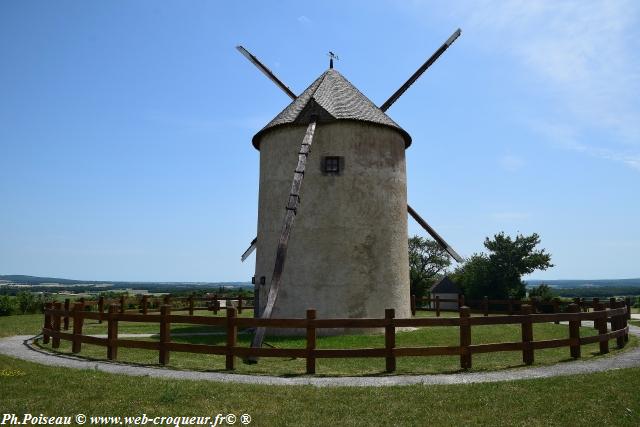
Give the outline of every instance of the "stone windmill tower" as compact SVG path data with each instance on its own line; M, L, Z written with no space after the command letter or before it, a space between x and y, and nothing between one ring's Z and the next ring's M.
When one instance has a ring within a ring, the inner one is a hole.
M343 318L382 317L386 308L394 308L398 317L410 317L407 211L458 261L460 256L407 204L405 149L411 145L411 137L384 112L461 34L458 29L389 100L379 108L332 67L335 56L331 53L330 68L319 76L307 89L297 96L254 56L241 46L237 49L294 100L286 108L253 137L253 145L260 153L258 236L243 256L243 260L257 247L255 278L258 313L259 317L304 317L306 308L315 308L319 318ZM253 346L261 346L264 328L258 328Z

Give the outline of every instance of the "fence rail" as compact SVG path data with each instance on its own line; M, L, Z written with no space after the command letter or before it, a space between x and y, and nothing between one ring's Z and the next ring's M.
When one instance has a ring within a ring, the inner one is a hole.
M612 298L607 302L601 302L599 298L594 298L590 301L583 298L575 298L571 301L562 300L559 298L554 298L550 300L542 300L534 298L526 300L520 300L512 298L508 299L488 299L488 296L481 299L465 299L464 295L460 294L457 298L440 298L438 295L434 296L427 296L419 298L411 294L411 313L415 316L417 311L435 311L438 318L442 312L460 312L460 307L469 306L472 313L481 313L487 316L490 314L506 314L511 315L521 312L523 306L528 305L532 307L533 312L558 313L566 312L570 304L576 304L581 312L587 312L602 303L607 308L609 309ZM630 319L631 307L631 297L625 297L624 302L628 311L628 319ZM442 304L455 303L457 308L444 308Z
M543 314L533 314L533 306L523 305L518 315L487 317L471 317L471 308L464 306L460 309L460 318L395 318L394 309L386 309L384 318L352 319L317 319L315 309L307 309L306 318L280 319L238 318L235 307L228 307L225 317L212 317L171 314L171 305L162 305L159 314L125 313L116 304L110 305L107 313L85 311L85 305L81 302L75 303L72 308L63 307L61 303L46 303L43 332L43 344L51 342L52 348L59 348L61 340L72 341L72 353L79 353L83 343L107 347L108 360L117 360L118 347L135 348L158 351L160 364L168 364L171 352L186 352L225 355L227 371L235 369L235 357L293 357L306 359L306 373L315 374L317 358L341 358L368 357L385 358L387 372L396 371L396 357L459 355L461 368L466 369L472 368L472 354L506 351L522 351L523 363L529 365L534 363L535 350L568 346L571 357L579 359L582 345L598 342L602 354L609 352L609 340L616 339L617 348L622 348L628 340L627 307L624 301L611 299L608 304L596 303L592 312L583 312L577 304L569 304L567 313ZM384 328L385 346L380 348L336 349L317 349L316 344L317 330L325 328ZM306 348L254 348L237 346L238 329L242 327L254 327L306 329ZM456 325L459 329L459 346L396 347L396 328L409 327L439 327ZM171 342L171 327L173 323L221 326L226 332L226 345L214 345L179 343ZM522 341L481 344L471 344L473 327L484 325L500 325L521 324ZM134 322L159 323L159 342L143 341L118 338L118 322ZM567 338L535 341L533 334L533 323L569 322L569 334ZM85 319L101 320L106 318L108 325L107 339L82 334ZM593 321L598 335L584 337L580 336L581 321ZM62 332L62 319L73 319L72 332Z
M161 306L168 305L174 311L187 311L192 317L196 311L211 311L215 314L230 308L235 302L237 311L240 315L244 309L253 309L254 298L241 295L226 297L220 297L216 295L209 297L175 297L168 295L161 297L152 297L145 295L135 298L122 295L116 299L109 299L102 296L94 300L79 299L74 302L70 299L64 299L64 310L71 312L72 304L81 303L85 311L93 309L98 316L96 320L101 323L105 320L110 307L115 306L120 314L133 313L140 313L145 315L161 312ZM63 329L68 331L70 315L65 315L62 320ZM225 301L224 307L220 302Z

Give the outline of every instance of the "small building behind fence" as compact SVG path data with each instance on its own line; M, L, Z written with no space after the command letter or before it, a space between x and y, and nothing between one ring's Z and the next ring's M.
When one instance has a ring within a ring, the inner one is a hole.
M446 276L445 275L442 279L432 286L430 291L432 300L437 297L441 300L456 300L454 301L440 301L440 308L446 310L458 310L458 298L461 291L458 285Z

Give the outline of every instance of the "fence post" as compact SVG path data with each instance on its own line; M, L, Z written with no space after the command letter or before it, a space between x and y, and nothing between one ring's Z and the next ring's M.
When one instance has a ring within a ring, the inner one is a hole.
M53 330L59 333L61 330L61 315L58 313L52 315L53 321ZM52 336L52 348L59 348L60 344L60 336ZM58 311L62 309L62 305L60 302L56 302L53 304L53 308Z
M626 329L628 327L628 323L629 307L626 302L627 301L621 301L621 306L626 308L628 312L624 314L626 315L621 316L622 327ZM628 330L624 335L624 343L628 342L629 339L628 334Z
M416 315L416 295L414 294L412 294L410 298L410 305L412 317Z
M597 311L596 307L601 305L600 304L599 298L595 297L593 298L592 299L592 307L593 311ZM599 330L599 324L597 320L594 320L594 329Z
M385 362L386 372L394 372L396 369L396 359L394 354L394 350L396 343L394 319L395 317L395 309L385 309L385 348L387 353Z
M141 306L142 304L141 311L143 315L147 315L148 313L148 295L143 295L142 297Z
M572 299L573 303L577 305L578 305L579 308L581 303L580 301L581 301L579 297L575 297L573 298Z
M126 297L123 295L121 295L120 298L120 313L124 313L125 311Z
M459 294L458 299L458 310L460 311L463 306L465 306L465 299L464 294Z
M436 316L439 317L440 317L440 297L441 296L437 295L435 297L435 302Z
M602 315L593 321L595 325L598 330L598 334L600 337L599 346L601 354L607 354L609 351L609 345L608 340L603 340L602 336L607 334L607 314L604 305L598 301L594 300L594 311L595 311Z
M107 337L108 341L107 350L107 356L108 360L117 360L117 344L118 330L117 307L110 303L108 311L108 326Z
M626 320L626 314L616 316L616 329L619 330L624 329L624 324ZM625 346L625 339L624 334L616 338L617 346L619 350ZM615 309L624 307L624 303L621 301L615 301Z
M306 347L307 351L306 358L306 374L315 374L316 370L316 360L315 356L316 340L316 330L315 325L312 321L316 319L316 309L308 309L306 312L307 325L306 328Z
M234 347L236 346L237 338L237 326L235 321L236 315L236 310L232 307L228 307L226 311L227 325L227 338L226 369L229 370L234 370Z
M581 354L580 337L580 331L581 320L569 320L569 333L571 341L570 346L570 353L571 357L575 359L580 358ZM580 308L577 304L573 303L568 306L569 313L577 314L580 313Z
M629 320L631 319L631 298L629 297L625 297L625 304L627 308L627 313L626 317L628 321Z
M161 318L160 319L160 330L159 353L159 363L163 365L168 364L170 359L170 352L166 345L170 343L171 338L170 323L169 317L171 312L171 305L162 305L160 309Z
M98 308L99 316L98 323L102 323L103 321L104 301L104 296L100 296L98 300Z
M171 295L169 294L165 295L164 294L163 300L163 304L166 305L170 305L171 303Z
M52 329L51 315L50 311L52 308L52 303L47 301L44 305L45 309L44 315L43 336L43 344L48 344L50 341L50 336L47 331L51 329Z
M220 304L216 293L213 298L213 307L214 315L217 315L220 307Z
M523 362L527 365L533 364L534 360L534 351L532 346L533 336L533 325L531 316L534 308L530 305L523 305L521 308L523 313L526 317L526 319L522 321L521 325L523 348Z
M79 353L81 350L81 341L83 322L83 303L79 302L74 304L73 313L73 334L72 353Z
M243 304L243 300L242 295L238 295L238 308L237 313L240 314L242 313Z
M470 311L469 307L462 306L460 309L460 345L461 349L460 362L462 369L470 369L472 365L472 361L470 349L471 339Z
M621 329L621 324L619 316L611 316L610 323L611 321L611 331L615 331ZM612 311L619 307L617 300L613 296L609 300L609 306ZM617 348L620 348L624 347L624 337L616 337Z
M188 299L188 303L189 313L190 316L193 316L194 312L194 296L195 295L191 294Z
M514 298L510 297L508 299L508 315L513 315L513 299Z
M560 301L558 297L555 297L553 300L553 314L560 313ZM555 324L559 324L559 320L555 320L554 322Z
M66 298L64 302L64 307L65 315L63 319L63 326L64 330L68 330L69 328L69 319L70 303L70 299Z
M485 296L483 298L483 314L485 317L488 316L489 312L489 307L488 298L489 297Z

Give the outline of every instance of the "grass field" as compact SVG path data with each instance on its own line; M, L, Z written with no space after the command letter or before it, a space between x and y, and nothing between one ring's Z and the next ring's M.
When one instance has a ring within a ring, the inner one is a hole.
M437 425L524 425L531 426L596 424L636 426L640 424L640 368L617 370L605 373L499 383L439 386L415 386L367 388L318 388L307 386L264 386L120 376L89 370L77 370L48 367L0 356L0 407L2 413L60 415L85 414L89 416L133 416L145 413L150 416L214 416L219 413L251 414L253 425L311 426L320 425L368 426L385 424L406 426ZM0 336L35 333L41 327L42 315L0 318ZM98 334L104 326L94 325ZM583 346L583 354L589 354Z
M214 416L218 413L250 414L255 426L320 426L329 425L352 426L394 425L405 426L444 425L469 425L532 426L597 424L636 426L640 424L640 369L627 369L588 375L498 383L442 386L414 386L367 388L316 388L309 386L263 386L119 376L93 371L46 367L0 356L0 407L3 413L59 415L85 414L89 416L131 416L145 413L151 416Z

